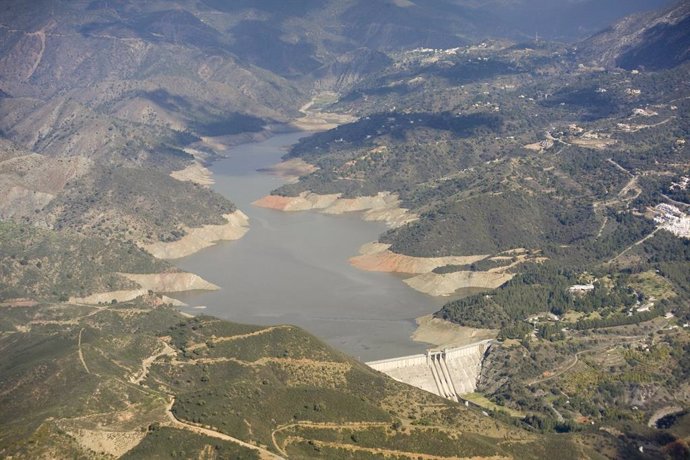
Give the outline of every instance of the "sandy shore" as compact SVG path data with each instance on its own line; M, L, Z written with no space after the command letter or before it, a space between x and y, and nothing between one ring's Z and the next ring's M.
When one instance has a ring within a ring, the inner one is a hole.
M487 339L493 339L497 336L498 330L482 329L478 329L461 326L439 318L434 318L432 314L416 318L417 328L411 337L414 341L419 342L429 343L439 348L446 348L457 347L466 345Z
M389 227L393 228L401 226L418 219L418 216L406 209L400 207L400 201L397 195L389 192L380 192L374 196L370 196L351 198L342 198L340 194L333 194L323 195L310 192L302 192L299 196L291 197L270 195L255 201L254 205L266 208L288 212L303 211L317 211L326 214L338 215L350 212L362 212L362 219L370 221L378 221L386 223Z
M211 246L220 241L230 241L239 239L243 237L249 229L249 219L242 211L237 210L234 212L223 216L227 222L226 224L216 225L205 225L201 227L186 228L187 234L178 241L170 242L158 242L146 245L140 246L155 257L162 259L175 259L187 256L207 247Z

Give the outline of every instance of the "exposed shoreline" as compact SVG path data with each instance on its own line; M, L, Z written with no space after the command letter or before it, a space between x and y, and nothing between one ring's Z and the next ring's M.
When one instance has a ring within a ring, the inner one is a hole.
M326 214L339 215L351 212L361 212L363 220L383 222L391 228L395 228L417 220L418 216L404 208L400 207L400 201L397 195L383 191L374 196L368 196L352 198L342 198L342 194L333 194L323 195L310 192L303 192L299 195L294 197L275 195L268 195L252 203L255 206L287 212L306 211L316 211Z
M215 183L211 171L202 164L199 160L195 160L192 164L181 170L174 171L170 173L171 177L179 181L186 182L190 182L207 187Z
M459 271L446 274L426 273L404 280L407 285L420 292L437 297L445 297L450 296L460 289L485 289L490 290L498 288L512 279L514 275L509 273Z
M266 168L259 169L260 172L276 176L285 180L289 183L294 183L298 181L300 177L310 174L318 170L316 166L310 164L300 158L294 158L292 159L283 161L279 163Z
M230 241L237 240L243 237L249 229L249 219L242 211L238 210L222 216L227 220L226 224L214 225L205 225L201 227L186 228L187 234L177 241L171 242L158 242L140 246L145 250L152 254L154 257L167 260L180 258L191 255L202 249L212 246L221 241Z
M316 98L312 98L312 100L302 106L299 110L305 116L293 120L288 125L302 131L324 131L333 129L343 124L353 122L357 118L350 115L327 112L314 111L310 109L314 105Z
M442 297L449 296L461 289L477 288L482 289L495 289L511 279L514 275L503 272L479 272L461 271L445 274L437 274L432 270L448 265L468 265L486 259L488 255L453 256L437 257L416 257L392 252L388 244L373 242L360 247L360 255L350 258L350 264L361 270L415 275L402 281L412 288L422 293L435 297Z
M363 245L360 249L360 255L351 258L350 263L354 266L362 270L394 273L415 274L420 274L432 272L436 268L448 265L467 265L485 259L489 255L452 256L438 257L418 257L395 253L390 250L390 245L385 243L373 242Z
M490 269L485 271L476 271L460 270L448 273L435 273L434 269L449 265L465 266L487 259L492 260L506 259L505 255L492 256L488 255L455 256L435 257L416 257L392 252L388 244L373 242L360 247L360 255L351 258L350 263L357 268L367 271L374 271L415 275L402 281L415 290L434 297L446 297L452 295L461 289L482 289L491 290L496 289L508 282L516 275L509 270L528 260L538 263L546 259L539 257L530 257L524 249L517 249L506 251L500 254L511 254L515 260L507 265Z
M187 234L177 241L171 242L157 242L149 244L137 244L157 259L174 260L189 256L223 241L234 241L242 238L250 229L248 216L237 208L234 212L222 216L227 223L218 225L206 224L199 227L185 227ZM140 288L94 293L84 297L71 297L70 302L89 304L108 303L113 301L126 302L147 294L151 291L158 293L177 293L198 290L217 290L221 288L192 273L181 272L177 273L147 274L119 274L138 284ZM200 142L215 152L220 160L228 149L244 144L262 141L282 132L317 131L332 129L340 124L351 121L351 117L334 114L323 114L309 112L310 103L301 108L304 117L278 126L268 126L259 133L245 133L217 138L205 137ZM187 149L194 157L194 161L181 170L171 172L169 176L180 181L188 181L206 187L212 186L215 182L212 171L207 167L213 162L206 157L205 152ZM316 168L301 160L287 161L266 171L284 178L288 181L296 181L302 175L313 172ZM179 307L187 305L174 298L163 296L164 301Z
M119 273L119 275L137 284L139 288L96 293L83 297L73 297L68 300L72 303L87 304L109 303L114 300L117 302L124 302L136 299L138 297L146 295L151 291L158 293L173 293L184 292L194 290L217 290L221 288L207 281L195 274L184 272L172 272L168 273L140 274ZM184 306L183 302L165 296L164 302L171 303L176 306Z

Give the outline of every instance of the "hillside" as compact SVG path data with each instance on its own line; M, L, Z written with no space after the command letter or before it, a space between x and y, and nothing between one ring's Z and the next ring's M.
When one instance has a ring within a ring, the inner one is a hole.
M688 407L687 363L682 354L688 339L687 277L690 261L687 251L688 167L688 65L682 57L660 66L637 64L629 70L599 68L588 61L583 49L605 36L622 46L605 45L620 56L664 40L685 49L676 32L647 34L667 13L625 20L643 30L634 45L617 27L585 42L577 49L552 43L489 41L477 46L392 53L393 63L361 81L327 109L360 114L360 120L305 139L291 150L285 159L301 159L319 169L273 192L276 196L293 197L341 196L343 200L376 196L383 192L399 198L399 207L418 219L397 224L380 237L378 249L365 248L350 261L359 269L401 272L407 284L423 292L452 298L435 316L468 327L497 330L504 345L491 350L480 389L493 405L539 417L534 426L554 426L566 420L575 424L627 422L624 432L632 432L669 406ZM498 289L453 300L454 290L470 287ZM680 25L685 4L670 10Z
M8 458L423 458L683 458L688 456L690 277L690 118L687 4L661 1L432 0L44 1L9 0L0 13L0 310L0 454ZM168 262L222 241L241 238L252 225L240 208L213 190L208 164L232 153L231 146L299 127L338 126L302 139L284 157L303 176L256 203L286 211L315 209L331 215L361 211L364 219L385 222L389 229L349 261L363 270L396 272L411 288L448 299L434 317L469 328L498 331L498 341L486 357L477 392L460 405L392 380L291 325L260 327L180 314L165 293L220 288ZM626 13L637 13L588 38L584 38ZM665 6L661 12L639 13L650 6Z
M460 456L543 458L559 452L563 455L598 457L597 451L613 456L626 447L614 437L592 433L573 435L539 435L394 381L333 350L306 333L288 325L264 328L234 324L208 317L184 318L152 297L134 303L105 306L4 304L0 341L3 347L0 416L0 454L6 457L125 456L122 458L223 457L272 458L271 454L296 458L378 458L382 453L400 458L446 458Z
M625 18L582 43L581 53L598 65L615 66L629 70L638 69L659 70L673 67L687 61L690 57L688 50L690 46L690 6L684 2L679 2L675 6L659 12L651 12Z

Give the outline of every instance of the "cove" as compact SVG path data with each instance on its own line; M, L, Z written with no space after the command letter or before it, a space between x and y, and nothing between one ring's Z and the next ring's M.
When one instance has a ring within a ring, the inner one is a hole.
M364 361L418 353L428 348L423 344L414 342L409 338L415 328L414 318L436 311L444 301L423 295L404 284L398 276L386 273L363 272L349 265L348 259L357 254L360 245L376 240L385 229L383 224L363 221L356 213L334 216L308 212L287 213L257 207L250 204L283 184L284 179L256 171L278 163L288 147L308 134L302 132L276 135L264 141L239 145L225 152L227 158L218 161L210 167L215 181L214 190L231 200L250 217L250 230L241 240L223 242L175 262L180 268L197 274L222 288L218 292L189 292L174 296L191 306L182 310L191 313L204 313L235 322L263 325L292 324L303 328L345 353Z

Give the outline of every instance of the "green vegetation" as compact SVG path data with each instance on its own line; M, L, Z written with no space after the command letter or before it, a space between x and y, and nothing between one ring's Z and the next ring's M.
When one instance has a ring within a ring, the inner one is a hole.
M117 275L118 272L133 273L157 273L170 268L168 263L155 259L132 243L119 240L85 236L72 232L54 232L27 225L0 222L0 276L3 281L0 285L0 299L31 297L65 301L71 296L82 296L95 292L132 288L133 283Z
M449 203L422 215L419 222L389 232L381 238L381 242L392 243L392 251L421 256L434 253L445 254L477 254L496 253L519 247L539 248L551 244L570 244L582 239L592 232L596 224L595 217L590 209L582 207L566 207L546 197L536 198L520 192L508 192L497 196L487 194ZM574 228L572 222L578 222L578 228Z
M652 413L670 404L688 406L690 291L690 241L657 229L652 208L665 202L687 209L689 188L676 185L689 175L690 102L687 97L687 6L677 24L641 29L637 20L609 29L575 48L552 43L494 41L444 50L467 42L496 17L515 13L514 7L468 10L454 6L402 8L380 2L306 2L208 0L186 4L65 4L56 12L13 0L3 13L5 53L0 68L7 91L0 91L2 145L3 189L11 197L0 205L0 350L0 456L31 458L118 456L162 458L259 457L258 451L229 441L228 435L291 458L407 458L420 456L587 457L632 458L643 456L687 457L687 414L670 415L658 432L644 428ZM388 379L291 326L265 328L227 323L209 317L183 318L151 293L133 303L86 306L66 305L69 296L134 287L117 272L156 273L172 267L149 257L136 244L179 241L190 227L223 223L222 215L235 209L232 203L204 187L170 178L171 172L214 157L207 136L224 136L223 142L238 142L295 117L315 88L341 91L342 98L321 98L315 108L360 116L360 120L300 141L287 155L315 165L318 171L274 192L288 196L308 191L355 197L390 191L420 219L380 236L397 253L421 257L486 254L488 258L469 266L440 266L435 273L491 270L515 261L491 257L521 249L535 262L512 267L513 279L497 290L447 303L437 315L467 326L500 329L499 341L486 358L476 402L488 410L486 415ZM613 63L642 72L596 68ZM27 65L26 56L38 57L36 65ZM674 56L664 60L661 45Z
M203 457L228 458L245 460L260 459L259 454L255 451L233 443L206 436L194 434L184 430L165 427L156 424L149 427L146 437L134 448L121 457L124 460L133 460L142 458L166 460L173 458L196 458Z
M76 182L48 206L47 212L56 214L55 228L84 231L104 237L119 236L141 241L174 241L185 235L184 227L197 227L203 224L225 224L222 215L236 210L233 204L215 192L190 182L180 182L159 171L134 168L110 168L99 169L87 178Z
M493 256L520 248L540 258L536 264L520 264L511 270L516 277L498 289L447 303L436 316L467 326L500 330L501 343L490 351L479 387L489 404L523 414L522 422L541 432L572 432L596 424L627 424L622 431L640 439L650 435L643 426L654 411L665 404L689 404L680 378L688 365L682 357L690 313L690 241L658 229L650 208L673 199L683 211L689 200L680 184L688 174L688 136L687 64L656 72L590 71L565 49L553 45L541 47L496 47L490 51L472 46L452 52L418 50L393 54L394 63L365 78L327 110L360 114L361 120L306 139L292 149L287 157L298 157L318 167L318 171L274 192L291 196L305 191L360 196L386 191L399 195L403 206L420 216L419 220L388 231L379 238L395 252L420 257L487 254ZM446 116L463 120L493 116L497 121L464 133L436 122ZM433 272L485 271L511 262L489 258L472 265L439 267ZM570 287L592 284L592 289Z
M186 318L166 307L157 307L157 297L151 296L129 304L90 307L67 305L4 306L0 345L5 350L0 361L0 455L28 457L73 455L84 456L126 453L124 458L187 458L193 455L256 459L258 452L221 438L231 436L289 458L354 458L379 457L381 450L402 458L422 454L441 456L512 455L524 458L540 458L558 445L571 447L583 440L542 438L471 409L397 382L333 350L295 327L264 328L234 324L209 317ZM595 445L607 443L596 435L583 449L591 456ZM256 348L263 351L251 357L244 354ZM166 412L170 399L174 398L171 415ZM197 426L207 431L197 434Z
M625 279L621 278L612 287L603 281L595 282L593 290L583 294L568 292L569 287L578 283L578 277L573 272L564 270L557 271L547 263L543 265L533 265L490 295L481 294L468 297L446 304L438 314L445 319L475 327L496 328L505 327L530 316L547 311L557 315L563 315L572 310L585 313L612 314L617 311L626 312L639 299L625 283Z

